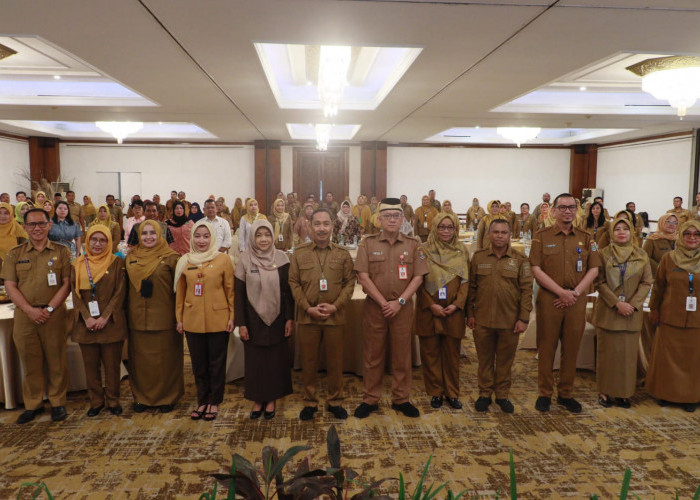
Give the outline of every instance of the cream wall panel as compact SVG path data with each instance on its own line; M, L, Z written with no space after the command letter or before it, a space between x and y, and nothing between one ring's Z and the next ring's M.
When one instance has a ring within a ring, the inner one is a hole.
M11 202L15 204L15 192L22 190L29 194L30 188L30 184L27 178L29 174L29 153L28 144L26 140L15 139L0 137L0 192L7 192L10 194Z

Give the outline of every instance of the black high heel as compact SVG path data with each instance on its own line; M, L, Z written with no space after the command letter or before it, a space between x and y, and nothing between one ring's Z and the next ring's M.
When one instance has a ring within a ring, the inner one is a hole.
M276 411L276 403L275 406L272 411L269 411L265 410L264 413L264 418L268 420L269 420L275 417Z

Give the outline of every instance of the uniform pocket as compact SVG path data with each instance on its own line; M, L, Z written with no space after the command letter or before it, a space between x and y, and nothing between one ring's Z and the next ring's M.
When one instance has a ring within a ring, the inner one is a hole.
M228 304L225 302L215 302L212 307L213 307L214 310L219 310L228 309Z

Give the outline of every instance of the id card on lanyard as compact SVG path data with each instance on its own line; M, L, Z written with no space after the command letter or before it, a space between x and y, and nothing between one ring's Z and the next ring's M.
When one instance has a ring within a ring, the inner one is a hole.
M624 265L619 264L618 266L617 266L620 272L621 281L621 285L623 290L622 294L618 296L619 301L624 302L626 302L626 296L624 292L624 283L627 266L627 262L625 262Z
M402 253L399 257L400 262L398 266L398 276L399 280L408 280L408 271L407 264L404 263L405 256Z
M91 294L92 300L88 304L90 315L93 317L99 317L100 315L99 303L96 299L95 292L95 285L92 277L87 255L85 255L85 264L91 289Z
M578 255L577 258L576 267L576 271L580 273L581 272L583 272L583 266L582 255L582 250L580 246L577 246L576 251Z
M447 293L446 286L442 286L438 291L438 299L441 300L447 300Z
M203 282L201 281L203 277L203 272L202 274L201 272L197 274L197 279L195 283L194 284L194 296L200 297L203 296Z
M689 273L689 295L686 299L686 311L693 312L697 311L697 297L694 296L694 278L693 273Z
M47 275L48 286L52 287L53 286L57 286L57 278L56 274L53 270L52 268L54 260L55 259L51 258L48 263L49 271Z

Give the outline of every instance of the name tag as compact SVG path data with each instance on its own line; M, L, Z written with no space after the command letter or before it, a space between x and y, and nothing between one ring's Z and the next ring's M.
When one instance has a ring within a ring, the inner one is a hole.
M194 295L197 296L203 296L203 283L198 282L194 284Z
M99 317L100 315L100 311L98 301L94 300L95 301L90 301L88 304L90 315L93 317Z
M407 265L403 264L399 264L398 267L398 276L400 280L407 280L408 276Z
M582 272L583 270L583 264L581 259L578 259L577 261L576 268L577 272Z
M446 300L447 298L447 293L446 286L444 286L438 290L438 299L441 300Z
M284 237L283 234L279 234L278 236L278 240L279 242L283 242L284 241Z
M626 296L624 295L620 295L619 297L618 295L618 300L621 302L626 302Z
M55 273L54 272L50 272L47 274L48 286L57 286L57 277Z
M694 296L690 296L686 298L686 311L691 312L693 312L697 311L697 297Z
M425 229L429 228L428 227L428 224L427 219L425 222L424 220L423 227Z
M319 285L320 291L327 291L328 289L327 279L323 278L322 277L319 281Z

